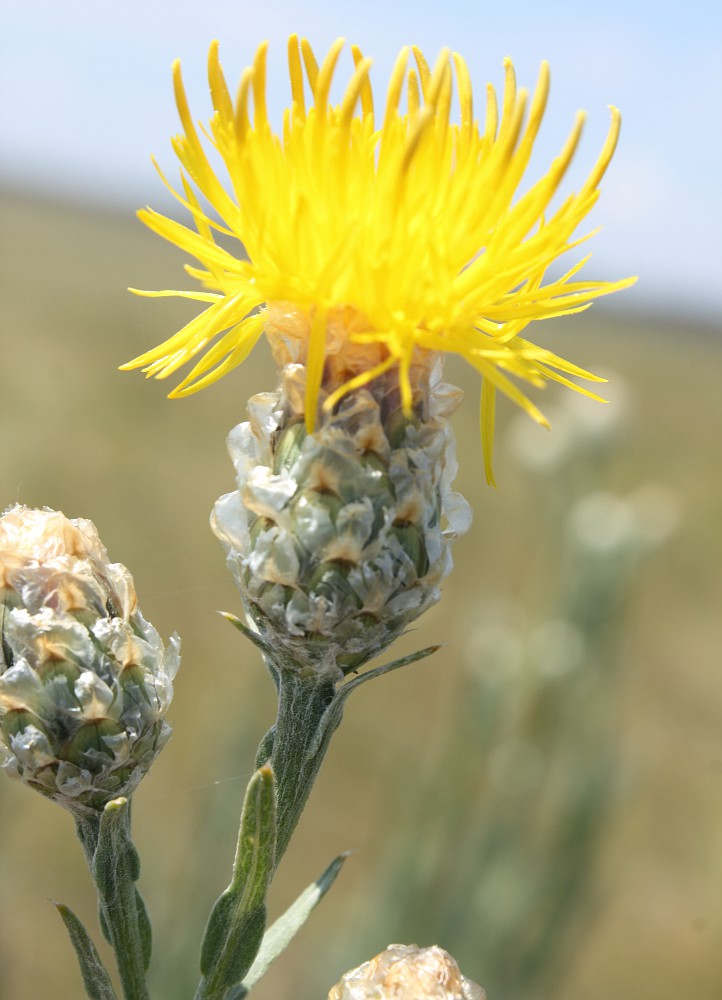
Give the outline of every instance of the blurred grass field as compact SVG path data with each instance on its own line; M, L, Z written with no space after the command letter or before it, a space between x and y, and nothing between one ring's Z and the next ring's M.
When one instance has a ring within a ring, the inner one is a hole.
M95 520L111 556L132 568L144 613L163 633L181 632L184 656L171 715L176 734L136 796L135 829L143 864L142 889L156 925L155 995L161 1000L192 995L195 954L209 906L228 880L240 803L256 743L274 717L274 694L256 653L214 611L239 611L239 601L207 522L215 498L234 487L224 436L243 416L247 396L275 386L274 370L261 344L252 360L213 388L185 401L168 402L162 385L117 372L116 366L175 331L189 311L182 302L141 300L126 294L125 287L171 288L183 283L180 256L144 230L131 216L43 203L9 193L0 198L2 330L0 381L0 504L46 505ZM537 337L593 371L620 373L626 388L623 433L598 470L598 488L627 493L647 483L662 484L676 499L681 519L673 537L639 565L616 620L606 729L614 760L611 795L570 923L558 948L553 993L491 994L489 1000L678 1000L717 1000L722 993L722 693L720 682L722 470L721 331L673 320L626 319L620 302L536 330ZM510 406L502 406L496 462L498 490L483 484L474 375L451 363L447 375L469 393L456 419L461 467L457 485L475 508L471 533L456 547L456 566L439 605L397 646L400 654L436 641L446 645L434 658L368 685L353 699L271 897L273 914L286 905L341 849L356 849L336 885L294 945L257 989L258 1000L322 997L343 971L394 941L416 941L429 921L388 879L389 864L418 830L417 816L457 803L468 814L469 775L444 756L458 734L468 697L468 638L482 617L501 604L541 609L560 572L558 552L549 543L567 499L557 478L533 476L515 460L505 442ZM49 900L64 901L95 929L94 900L69 816L7 779L0 784L0 999L80 997L81 983L62 927ZM520 825L543 789L543 774L516 804ZM487 986L480 945L477 966L466 943L464 972ZM551 407L562 391L551 387L540 402ZM456 940L437 941L454 953ZM467 871L470 889L479 873Z

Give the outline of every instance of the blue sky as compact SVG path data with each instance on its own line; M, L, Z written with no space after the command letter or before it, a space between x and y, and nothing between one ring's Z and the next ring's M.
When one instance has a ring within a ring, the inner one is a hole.
M640 284L625 296L627 307L720 317L719 295L722 284L722 15L700 0L681 5L609 0L602 5L558 2L493 4L455 0L385 0L353 5L325 2L222 0L125 0L124 4L86 0L6 0L0 9L0 87L2 92L0 182L95 203L105 201L130 208L144 204L165 205L161 186L149 162L152 151L170 172L174 163L167 139L178 129L170 82L170 62L180 56L195 117L208 117L205 53L211 40L218 37L227 77L237 79L261 39L270 39L269 103L277 122L287 97L285 42L292 30L306 35L321 53L339 34L359 44L374 60L374 87L383 90L400 46L413 41L432 59L445 44L461 52L469 62L479 108L487 80L501 85L503 56L512 56L520 84L532 86L542 57L552 64L552 93L529 178L543 169L561 145L580 106L589 112L584 137L568 185L575 185L594 161L608 127L608 104L618 104L623 114L622 139L591 221L604 229L594 242L590 276L610 278L639 273Z

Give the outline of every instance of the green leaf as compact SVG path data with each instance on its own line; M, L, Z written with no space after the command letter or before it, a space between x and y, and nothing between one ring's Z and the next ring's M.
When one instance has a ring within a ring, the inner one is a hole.
M306 888L286 912L269 927L264 936L261 946L254 962L241 984L229 992L226 1000L242 1000L265 973L271 964L287 947L334 882L350 852L346 852L336 857L316 881Z
M135 894L135 900L138 924L141 941L142 952L145 971L149 968L152 955L152 946L153 942L152 931L152 926L146 905L140 893L136 887Z
M101 926L109 935L116 952L120 949L127 958L133 954L140 954L144 971L149 968L152 950L152 929L145 905L135 885L140 875L140 858L130 836L130 802L123 797L108 803L101 814L98 840L92 863L92 872L103 910Z
M65 925L77 956L87 997L91 1000L117 1000L110 978L88 933L83 925L73 912L67 907L61 904L55 904L58 911Z
M103 936L108 943L112 945L113 942L110 929L106 918L102 900L98 899L98 920Z
M215 904L208 921L201 950L201 971L203 976L196 995L199 1000L221 1000L230 988L239 984L250 968L261 946L267 918L266 898L274 867L276 839L276 815L275 786L272 768L266 765L255 772L247 788L242 814L236 855L231 883Z
M337 691L333 699L325 711L316 732L315 737L309 748L309 756L316 754L328 745L333 733L340 723L346 701L352 692L368 681L425 658L438 651L442 647L439 645L430 646L366 672L342 685Z
M351 692L367 681L376 677L384 675L402 667L426 658L441 649L442 645L438 644L424 648L406 656L395 660L366 672L343 685L339 693L346 699Z
M144 969L148 970L152 954L152 927L145 903L139 891L135 888L135 903L140 934ZM103 936L108 943L112 945L113 940L106 916L102 900L98 900L98 918Z
M255 764L256 768L259 768L271 760L275 739L275 734L276 728L274 724L267 732L261 740L257 749Z
M273 652L272 647L256 632L250 628L240 619L235 615L229 612L219 612L219 614L231 624L255 645L265 655Z
M219 612L219 614L231 624L259 649L263 656L265 665L268 670L277 689L279 685L278 669L276 663L278 652L274 647L255 631L247 626L244 622L235 615L229 612Z

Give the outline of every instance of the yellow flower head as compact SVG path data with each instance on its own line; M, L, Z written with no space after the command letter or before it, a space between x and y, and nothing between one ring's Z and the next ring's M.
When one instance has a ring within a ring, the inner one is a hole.
M351 46L355 68L339 105L331 105L329 93L344 40L334 42L320 67L309 44L292 35L288 47L292 102L284 115L282 136L273 132L266 112L266 42L258 48L253 65L244 71L234 103L219 64L217 42L210 47L208 70L214 113L205 135L228 171L229 187L220 182L190 115L178 61L174 66L175 95L184 132L172 141L181 164L184 196L172 191L193 216L194 229L147 209L138 213L145 225L195 257L201 267L186 267L206 291L141 292L145 295L182 295L209 306L169 340L125 365L163 379L205 349L205 353L170 396L185 396L213 382L245 359L264 330L273 338L273 315L297 316L307 372L306 422L312 430L327 356L339 348L339 327L346 332L340 351L356 358L345 381L323 403L331 409L342 395L396 366L404 410L412 407L414 361L430 352L454 352L465 358L482 375L481 422L487 475L490 479L495 389L502 391L543 424L545 419L509 375L538 386L550 378L593 396L569 379L569 375L603 381L520 336L530 321L582 311L596 297L628 286L634 279L603 283L578 278L585 258L562 277L543 283L548 266L581 241L572 235L597 200L599 184L615 149L621 117L615 108L604 149L583 185L548 215L549 206L579 142L584 116L580 113L566 143L546 174L523 195L516 198L547 103L549 67L543 62L533 95L518 89L509 59L500 108L494 88L488 85L483 129L475 118L469 72L462 57L443 49L432 71L419 50L403 48L394 67L379 123L368 73L372 62ZM239 242L236 255L215 240L214 231ZM460 105L460 123L450 122L454 88ZM210 215L200 203L193 185L217 214Z

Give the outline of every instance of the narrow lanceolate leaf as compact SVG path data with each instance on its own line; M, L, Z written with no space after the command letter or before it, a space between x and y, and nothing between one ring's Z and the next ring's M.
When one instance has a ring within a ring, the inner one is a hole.
M351 692L369 680L386 674L400 668L422 660L435 653L440 649L442 645L432 645L365 672L344 685L340 690L345 702Z
M67 929L79 963L87 997L91 1000L117 1000L110 978L86 929L73 912L67 907L61 904L55 905Z
M93 860L92 870L103 914L101 925L110 938L121 965L126 961L129 968L139 964L144 972L149 968L152 950L152 929L145 905L135 885L140 875L140 860L130 834L130 802L122 797L108 803L101 816L99 837ZM133 976L140 976L140 970L134 969Z
M241 985L229 993L228 1000L242 1000L265 973L271 964L287 947L334 882L350 852L338 855L317 880L305 889L288 910L269 927L265 934L257 956Z
M253 775L246 792L231 883L214 905L205 933L201 953L201 971L203 976L196 995L197 1000L222 1000L230 988L241 983L251 966L261 946L267 918L266 896L274 868L276 837L276 809L273 770L265 765Z
M231 624L255 645L258 647L263 654L267 654L273 650L262 636L255 631L251 629L235 615L229 612L219 612L221 616Z
M340 723L346 701L352 692L363 684L370 680L424 659L438 651L442 646L433 645L363 673L339 687L333 699L324 712L309 749L309 755L318 753L323 747L327 746L333 733Z

